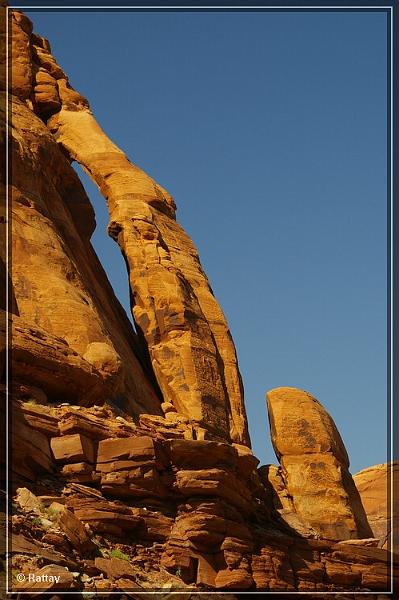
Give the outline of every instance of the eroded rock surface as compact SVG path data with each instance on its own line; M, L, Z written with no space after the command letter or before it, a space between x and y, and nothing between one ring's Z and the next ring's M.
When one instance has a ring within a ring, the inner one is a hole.
M136 355L137 339L131 325L116 298L90 243L90 237L95 225L93 210L78 178L47 128L25 103L17 69L15 89L20 95L10 98L10 134L12 173L12 278L16 315L23 315L23 322L15 316L13 331L15 372L23 378L39 382L50 398L59 396L62 387L71 391L71 397L88 404L101 396L118 398L135 415L145 412L161 414L161 400L155 392L145 368ZM46 357L43 347L50 347L50 356Z
M338 540L373 537L357 490L349 470L349 459L341 437L331 417L320 403L307 392L295 388L283 387L274 389L267 393L267 401L273 447L281 463L281 473L288 493L292 500L295 511L302 521L325 538Z
M314 536L304 537L281 525L273 516L265 486L261 482L255 460L227 443L158 437L156 432L149 434L132 423L117 420L118 415L109 406L88 408L67 405L45 406L18 401L13 411L30 431L30 438L42 446L42 454L32 454L28 470L18 468L14 476L15 504L12 519L12 568L23 572L53 565L65 571L64 588L88 592L176 590L294 592L352 592L368 590L375 593L386 591L391 573L389 552L370 546L370 540L347 540L339 543ZM82 415L82 419L75 420L72 434L65 424L71 423L71 415ZM48 436L42 433L44 421L50 424ZM27 588L14 582L14 590ZM97 425L99 415L104 429ZM82 479L82 460L86 466Z
M153 367L165 400L171 403L177 412L192 418L208 429L226 439L245 444L249 444L241 383L235 351L224 316L212 293L192 242L175 220L173 201L167 193L142 171L129 162L127 158L107 137L99 127L88 109L70 110L66 106L49 120L50 129L74 159L81 163L96 181L107 200L110 212L110 234L118 241L129 266L130 286L134 297L133 316L148 345Z
M13 91L21 100L29 99L36 114L44 121L71 159L78 161L95 181L106 198L110 214L109 233L119 244L128 266L134 319L149 352L152 366L165 401L174 407L176 413L190 418L215 436L245 445L250 444L243 398L243 391L234 345L223 313L213 294L192 241L176 222L174 201L164 189L138 167L131 163L121 150L112 143L96 122L85 99L70 87L68 79L51 54L48 42L39 36L30 34L31 28L25 17L16 12L13 17L16 44L23 49L13 84ZM88 360L95 354L92 342L103 344L104 350L92 365L110 375L117 373L126 362L112 343L110 332L104 330L104 323L100 322L95 330L99 315L90 314L93 332L84 327L62 332L68 341ZM93 301L86 307L80 307L81 299L76 297L76 287L82 287L79 276L63 256L62 290L66 289L65 274L69 278L72 297L59 304L59 310L65 315L71 302L78 303L80 313L94 312ZM83 209L91 213L82 198L76 198L71 210L78 223L88 225L86 237L90 235L91 214L82 219ZM56 266L49 261L53 274L43 271L43 278L54 282L48 289L49 294L55 292ZM61 335L62 323L57 320L54 332ZM108 368L101 364L101 354L105 356ZM149 401L147 412L157 413ZM57 243L53 235L52 245Z

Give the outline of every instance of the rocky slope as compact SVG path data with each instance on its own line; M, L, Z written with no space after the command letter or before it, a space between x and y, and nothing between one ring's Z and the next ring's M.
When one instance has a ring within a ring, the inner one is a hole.
M53 58L48 41L33 33L30 21L18 11L12 11L12 71L9 136L12 159L12 266L11 441L10 486L12 491L9 584L11 591L96 593L119 592L138 598L143 591L184 591L192 599L197 591L334 592L379 592L382 599L390 584L392 557L373 534L350 472L345 447L331 418L316 400L301 390L282 387L267 394L273 443L282 466L261 466L251 450L237 358L226 320L211 290L192 241L176 222L174 202L167 192L126 157L98 126L86 100L70 87L67 76ZM91 205L70 163L73 159L81 163L105 196L110 212L109 234L118 242L127 264L137 335L119 304L89 240L96 223ZM28 581L28 572L42 576L41 580Z

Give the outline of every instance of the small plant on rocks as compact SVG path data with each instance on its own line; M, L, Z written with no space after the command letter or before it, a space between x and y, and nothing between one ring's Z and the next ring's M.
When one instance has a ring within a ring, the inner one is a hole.
M125 560L130 560L130 557L119 549L114 549L110 551L110 556L116 558L122 559Z

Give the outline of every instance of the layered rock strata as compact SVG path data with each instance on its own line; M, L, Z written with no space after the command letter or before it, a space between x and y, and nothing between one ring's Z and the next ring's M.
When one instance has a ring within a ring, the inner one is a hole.
M175 221L175 205L170 195L143 171L132 163L118 147L112 143L96 122L85 99L69 86L68 78L52 57L48 42L32 33L30 22L21 13L13 12L15 51L18 55L12 88L14 94L31 104L36 114L44 121L70 158L79 162L97 184L107 201L110 215L109 233L119 244L127 264L133 301L133 317L151 357L151 363L166 404L166 418L173 420L176 414L188 417L220 438L246 445L250 444L243 400L243 391L234 345L223 313L213 294L192 241ZM101 361L104 354L113 371L118 369L118 358L99 325L94 336L107 346L101 350L87 346L92 340L85 329L79 339L71 340L79 351ZM81 233L88 239L92 230L92 214L82 218L83 210L90 211L84 199L77 197L70 201L72 216L88 230ZM64 264L64 270L77 288L80 283L70 265ZM52 281L56 277L43 271L43 279ZM90 315L93 329L98 315ZM56 288L52 285L48 289L53 298ZM56 171L56 166L49 156L50 167ZM68 307L60 304L64 317ZM33 299L30 294L25 313ZM156 412L149 403L148 412ZM33 185L33 195L40 196ZM82 306L82 314L89 309ZM72 334L64 331L68 339ZM58 322L57 334L61 334Z
M368 545L368 540L345 540L340 542L300 536L287 527L284 531L271 512L266 488L260 481L256 459L226 443L175 438L166 440L159 437L156 430L144 430L131 419L121 419L110 406L86 408L66 404L49 406L15 400L14 413L19 421L20 443L15 447L13 465L18 470L13 479L14 504L12 522L13 536L10 547L12 569L24 572L47 567L49 574L64 570L63 591L108 592L169 591L294 592L379 592L382 599L390 583L390 556L388 552ZM21 585L14 580L11 589L37 591L40 587Z
M354 538L371 538L373 534L369 525L357 490L349 470L349 459L340 435L331 417L320 403L306 391L288 387L273 389L267 393L267 402L273 447L280 462L284 487L292 500L295 512L303 523L311 528L324 538L339 540Z

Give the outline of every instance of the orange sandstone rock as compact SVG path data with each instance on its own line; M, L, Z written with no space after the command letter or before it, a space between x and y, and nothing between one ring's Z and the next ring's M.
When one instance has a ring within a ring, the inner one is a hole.
M13 153L14 259L12 300L13 328L13 490L17 490L11 521L14 536L10 549L12 568L50 574L68 566L63 587L36 591L81 591L105 595L113 591L185 591L194 598L196 589L241 592L315 592L382 593L388 589L391 557L384 549L371 547L372 539L338 542L311 536L352 537L368 534L353 489L345 448L330 417L314 399L299 390L275 389L269 402L273 439L282 466L256 469L258 461L250 451L237 360L225 320L212 294L192 242L175 222L174 204L168 193L129 160L102 132L90 112L87 101L70 87L67 77L52 56L48 42L31 31L30 21L15 11L12 55L17 64L13 84L11 147ZM111 216L110 231L126 256L130 273L134 316L143 335L139 341L114 295L89 242L94 226L93 210L67 158L76 158L88 169L108 200ZM93 540L110 559L90 559ZM159 392L153 373L157 376L164 397ZM126 404L115 408L122 396ZM128 555L129 562L114 557ZM62 146L58 146L46 122Z
M81 434L72 434L60 437L52 438L50 443L53 454L57 462L66 463L77 463L84 461L91 463L95 463L95 447L92 440Z
M310 527L323 537L338 540L373 537L357 490L349 471L349 461L345 447L332 419L320 403L307 392L294 388L284 387L275 389L267 393L267 401L273 446L281 464L282 474L288 493L291 497L296 513L306 526Z
M114 294L90 243L90 238L95 225L93 210L77 176L42 120L31 111L25 102L25 83L16 83L14 96L10 97L10 144L12 159L12 275L15 320L13 365L14 375L42 387L53 401L61 398L67 388L71 387L71 397L75 394L78 402L91 404L98 396L123 399L130 413L137 416L143 411L161 414L161 400L154 390L144 356L139 356L137 337ZM18 315L23 315L23 320L32 330L20 331ZM48 358L42 347L50 348Z
M174 405L176 410L226 438L239 443L249 444L242 389L235 350L224 316L212 293L192 241L175 221L174 203L169 194L129 160L108 138L98 125L89 110L70 110L64 108L49 119L48 123L51 130L70 155L87 169L107 199L111 220L108 233L119 243L129 266L130 285L134 299L133 316L148 345L154 371L165 400Z
M399 463L395 462L376 465L365 469L355 474L353 478L356 486L360 494L374 537L379 539L381 547L391 550L391 537L392 531L395 533L393 526L392 519L397 521L399 514L397 488L399 472ZM396 535L392 540L394 552L399 553L399 541L396 529ZM392 485L394 502L391 505L391 483Z
M31 36L28 48L33 60L34 77L32 81L34 110L46 121L51 131L69 155L83 166L94 180L107 200L110 214L109 233L119 244L128 264L133 303L132 310L135 321L148 347L152 365L164 398L165 411L170 414L170 404L179 412L225 439L246 445L250 444L243 400L243 389L234 346L224 315L213 294L200 263L197 251L191 240L175 220L175 204L170 195L143 171L132 163L116 145L112 143L96 122L85 99L69 86L68 78L52 57L48 44L38 36ZM109 355L114 350L108 340L101 339L108 364L116 372L120 367L117 354L113 359ZM82 344L80 350L86 359L94 355L97 359L91 363L101 370L101 355L98 363L98 348L83 349ZM99 341L85 339L86 344Z
M13 89L20 100L31 98L33 109L48 125L62 147L88 171L107 199L110 213L109 234L118 241L128 264L133 301L133 316L146 344L142 353L144 363L148 347L152 367L163 395L166 414L171 415L170 407L223 439L249 445L242 386L235 350L226 321L208 283L192 241L176 222L174 202L168 193L145 173L130 162L120 149L111 142L95 121L86 100L70 87L67 77L51 55L49 44L42 37L32 34L29 20L16 11L13 17L16 43L26 66ZM117 302L110 302L109 288L88 241L94 226L92 210L73 171L40 120L33 118L27 106L14 101L14 121L27 132L23 146L16 137L15 171L13 175L15 208L14 254L16 258L13 278L18 306L24 317L63 339L101 374L112 388L114 394L126 394L135 413L135 403L144 402L148 413L160 414L160 406L150 389L146 389L135 358L126 346L138 345L132 330L128 342L115 313L123 314ZM20 271L18 255L23 251L32 263L28 270ZM49 168L42 179L34 175L39 146L42 169ZM70 321L77 316L79 321L70 328ZM74 197L66 202L70 190L74 191ZM41 308L36 315L32 311L37 305ZM18 180L18 173L23 173L24 180ZM29 119L29 127L24 127L24 122ZM35 222L41 225L33 231Z

